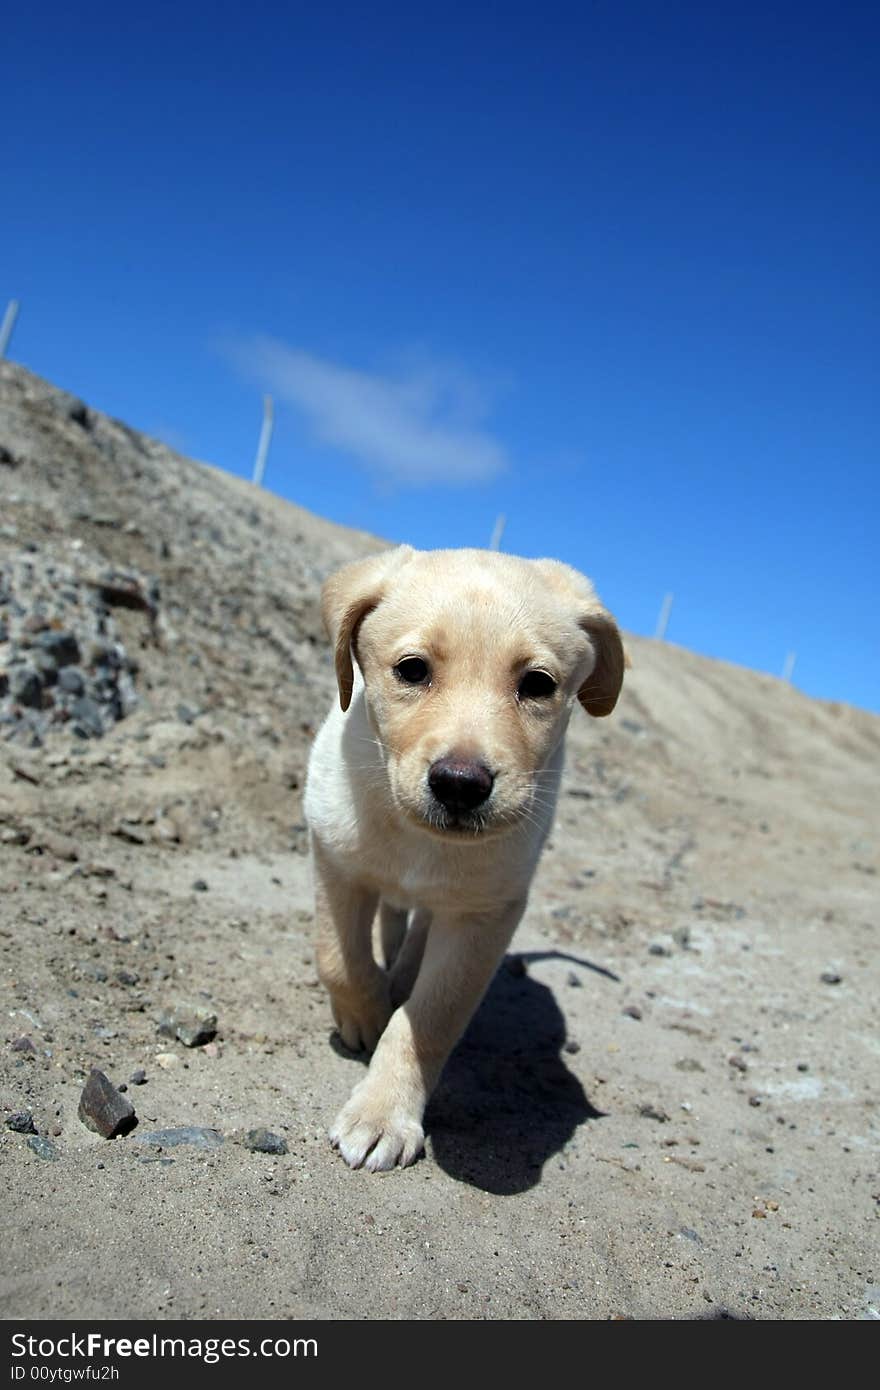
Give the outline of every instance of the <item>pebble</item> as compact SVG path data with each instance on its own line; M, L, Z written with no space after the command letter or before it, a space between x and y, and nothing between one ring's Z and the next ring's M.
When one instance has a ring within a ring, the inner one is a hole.
M141 1085L146 1084L147 1078L146 1072L142 1067L134 1070L129 1078L129 1083L133 1085Z
M155 1060L158 1066L164 1070L168 1070L177 1067L180 1063L180 1059L177 1054L169 1052L164 1052L156 1054Z
M656 943L651 943L648 949L651 955L662 957L667 957L671 955L670 949L661 943L655 942Z
M842 976L836 972L831 970L827 970L822 973L820 977L821 982L830 985L836 985L842 982Z
M6 1127L15 1132L25 1134L36 1134L36 1129L32 1114L27 1111L13 1113L5 1118L5 1123Z
M192 890L196 892L208 892L208 883L203 879L196 879L192 885Z
M573 1039L568 1039L564 1045L564 1050L567 1054L574 1055L580 1052L581 1048L581 1044Z
M251 1151L279 1155L289 1153L287 1142L282 1137L264 1128L257 1128L248 1132L243 1141L244 1147Z
M638 1020L642 1020L642 1011L636 1004L627 1004L622 1010L622 1015Z
M81 1094L78 1110L78 1116L84 1125L108 1139L129 1132L138 1121L133 1106L116 1088L105 1074L97 1068L92 1068L88 1079Z
M651 1119L661 1123L669 1122L669 1117L667 1113L651 1104L647 1103L639 1107L639 1114L641 1117Z
M212 1041L217 1033L217 1016L204 1009L179 1009L163 1011L158 1027L160 1035L177 1039L189 1048L201 1046Z
M582 982L575 972L571 971L567 977L567 983L570 987L577 988L582 988Z
M13 1040L11 1044L11 1050L17 1052L29 1054L36 1054L37 1050L32 1040L25 1035Z
M34 1135L27 1140L28 1147L32 1149L39 1158L49 1161L56 1161L60 1158L60 1154L57 1148L50 1140L40 1136Z
M526 962L521 955L512 954L505 957L504 965L509 974L517 978L525 976L527 972L527 966Z

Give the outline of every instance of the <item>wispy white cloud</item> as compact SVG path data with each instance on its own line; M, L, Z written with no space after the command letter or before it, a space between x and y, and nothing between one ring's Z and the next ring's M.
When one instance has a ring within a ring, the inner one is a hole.
M508 466L504 448L481 426L490 406L488 395L478 382L458 369L423 363L401 375L385 375L353 369L321 358L262 335L227 346L227 352L240 372L255 380L280 399L291 403L303 413L316 440L345 452L389 483L408 486L442 483L460 485L489 481Z

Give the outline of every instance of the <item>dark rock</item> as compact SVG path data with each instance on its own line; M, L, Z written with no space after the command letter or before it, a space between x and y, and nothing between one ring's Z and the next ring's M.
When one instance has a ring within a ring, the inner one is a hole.
M193 882L192 887L193 891L200 892L208 892L208 883L203 879L198 879Z
M572 971L567 975L567 984L571 987L578 988L582 987L582 982L576 973Z
M28 708L42 708L43 683L38 672L33 666L26 664L13 668L9 675L9 688L12 699L19 704Z
M649 953L654 956L667 957L671 955L670 949L661 943L654 942L649 947Z
M142 1068L138 1068L129 1076L129 1083L133 1085L142 1085L146 1084L147 1078L146 1071Z
M48 1139L40 1136L34 1135L27 1140L28 1147L33 1150L39 1158L49 1161L58 1161L60 1158L60 1154L56 1146Z
M527 966L526 962L521 955L513 954L505 956L504 965L509 974L517 978L521 978L527 974Z
M134 972L122 969L117 972L116 977L117 981L121 984L129 987L137 985L140 977Z
M564 1045L564 1050L567 1054L574 1055L580 1052L581 1048L580 1043L573 1039L568 1039Z
M80 649L75 633L68 631L51 631L41 634L38 640L39 646L54 663L56 667L60 668L73 665L80 660Z
M831 970L827 970L822 973L820 977L821 982L830 985L836 985L842 982L842 976L836 972Z
M28 1036L23 1036L13 1040L11 1044L11 1049L16 1052L31 1054L36 1054L37 1049L32 1040Z
M660 1123L664 1123L669 1121L669 1115L665 1112L651 1104L647 1103L639 1107L639 1115L644 1118L652 1119Z
M36 1129L32 1114L27 1111L13 1113L5 1118L5 1123L6 1127L15 1132L25 1134L36 1134Z
M139 1134L133 1142L163 1148L188 1145L202 1149L217 1149L223 1144L223 1137L217 1129L190 1126L165 1129L161 1129Z
M94 420L90 411L86 404L80 400L73 400L68 410L68 415L69 419L78 424L85 430L89 432L93 429L94 424Z
M642 1020L642 1011L636 1004L627 1004L622 1010L623 1014L636 1020Z
M81 1095L78 1110L78 1115L83 1124L108 1139L127 1133L136 1125L137 1119L133 1106L113 1085L105 1074L93 1067Z
M259 1152L268 1154L283 1155L289 1152L287 1143L282 1137L262 1127L248 1132L243 1141L244 1147L254 1152Z

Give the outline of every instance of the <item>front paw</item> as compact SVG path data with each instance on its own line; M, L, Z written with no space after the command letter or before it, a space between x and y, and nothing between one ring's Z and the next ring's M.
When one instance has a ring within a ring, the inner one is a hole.
M419 1118L408 1110L398 1099L385 1095L368 1077L356 1087L349 1100L338 1115L329 1132L330 1140L351 1168L363 1167L370 1171L390 1170L397 1165L406 1166L414 1162L424 1147L424 1132Z
M377 1044L389 1021L392 1011L388 990L386 985L382 990L370 995L331 994L331 1007L337 1030L346 1047L353 1051L374 1051Z

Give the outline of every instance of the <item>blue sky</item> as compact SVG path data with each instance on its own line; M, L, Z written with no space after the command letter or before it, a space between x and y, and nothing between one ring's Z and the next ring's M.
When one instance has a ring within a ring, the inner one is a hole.
M559 557L585 570L626 629L652 634L665 592L675 593L669 640L776 675L795 650L795 684L811 694L880 710L878 606L878 258L880 211L876 69L880 10L870 5L632 3L415 5L185 4L61 6L50 1L4 14L0 304L15 296L22 307L9 356L192 455L250 477L266 390L276 399L276 428L265 481L270 489L335 520L424 547L487 544L497 513L507 514L506 550Z

